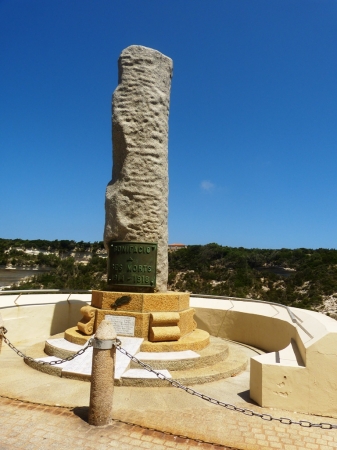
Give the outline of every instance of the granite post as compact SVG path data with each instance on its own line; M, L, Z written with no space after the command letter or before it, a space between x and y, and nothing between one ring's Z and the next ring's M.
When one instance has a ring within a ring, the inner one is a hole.
M157 271L155 292L167 292L168 263L168 122L170 90L173 66L172 60L159 52L146 47L133 45L127 48L121 53L118 64L119 70L119 83L113 95L112 110L113 168L111 182L107 185L105 205L106 215L105 221L104 242L107 249L111 241L138 242L157 242Z
M0 313L0 354L1 352L3 338L5 331L4 323L2 317Z
M92 369L91 382L90 397L89 416L88 420L90 425L99 426L111 425L112 421L113 390L114 388L114 372L116 348L114 342L117 336L113 326L109 321L103 320L99 326L93 340L93 346Z

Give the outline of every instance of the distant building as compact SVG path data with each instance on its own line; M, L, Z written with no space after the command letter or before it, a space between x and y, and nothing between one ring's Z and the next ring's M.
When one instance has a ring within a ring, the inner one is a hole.
M168 251L170 251L170 252L178 250L178 249L187 248L187 245L179 243L175 243L173 244L169 244L168 247Z

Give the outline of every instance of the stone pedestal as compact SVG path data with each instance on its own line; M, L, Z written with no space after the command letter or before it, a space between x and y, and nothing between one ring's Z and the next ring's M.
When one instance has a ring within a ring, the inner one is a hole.
M176 292L144 293L135 293L100 291L92 291L91 307L87 307L83 313L88 315L87 309L90 308L90 315L93 326L93 334L103 320L111 321L118 335L138 337L144 339L142 346L147 351L157 352L164 351L173 351L189 349L203 349L209 344L209 334L200 330L196 330L197 326L194 317L195 310L189 306L189 294ZM86 332L82 323L87 319L83 318L76 327L66 330L65 338L74 343L84 343L92 333Z

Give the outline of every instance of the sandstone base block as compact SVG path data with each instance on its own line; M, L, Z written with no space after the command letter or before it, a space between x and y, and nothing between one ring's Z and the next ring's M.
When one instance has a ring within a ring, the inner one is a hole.
M93 335L103 320L111 321L121 328L120 335L132 336L144 339L144 345L147 346L149 352L171 351L203 349L209 344L209 334L196 329L197 325L194 319L195 310L189 307L189 293L173 292L147 293L100 291L93 290L90 308L90 320L93 325ZM65 331L65 338L71 342L83 345L91 336L87 335L78 327L73 327ZM85 316L79 324L86 321ZM84 313L89 312L85 309Z
M75 344L79 345L83 345L93 336L91 335L86 335L81 332L78 328L77 326L67 329L64 333L64 338L68 341Z
M167 326L159 327L158 326L150 328L149 336L149 340L152 342L171 341L175 341L179 340L181 333L180 335L180 330L178 326Z
M106 316L127 317L135 317L135 324L134 337L139 337L148 340L150 335L150 313L144 313L129 311L113 311L110 309L97 309L96 313L95 330L99 326L102 320L106 319ZM196 323L193 318L194 314L194 308L188 308L188 309L179 313L179 320L177 326L180 330L180 334L175 338L177 339L193 331L196 327ZM175 336L177 334L175 330ZM170 328L170 325L167 327Z
M101 309L105 309L141 312L157 312L180 311L189 308L189 301L190 297L189 293L172 292L150 293L141 293L106 291L100 291L92 290L92 297L91 306ZM130 302L122 304L119 308L117 301L123 297L130 297Z
M187 350L197 351L205 348L209 345L210 341L210 335L205 331L197 329L192 332L176 341L156 342L144 341L141 346L140 351L143 352L171 352Z

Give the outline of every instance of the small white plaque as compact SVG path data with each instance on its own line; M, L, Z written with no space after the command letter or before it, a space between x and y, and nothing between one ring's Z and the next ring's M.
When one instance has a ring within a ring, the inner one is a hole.
M110 321L112 324L118 336L119 335L130 336L134 336L135 324L135 317L127 316L121 316L105 315L105 320Z

